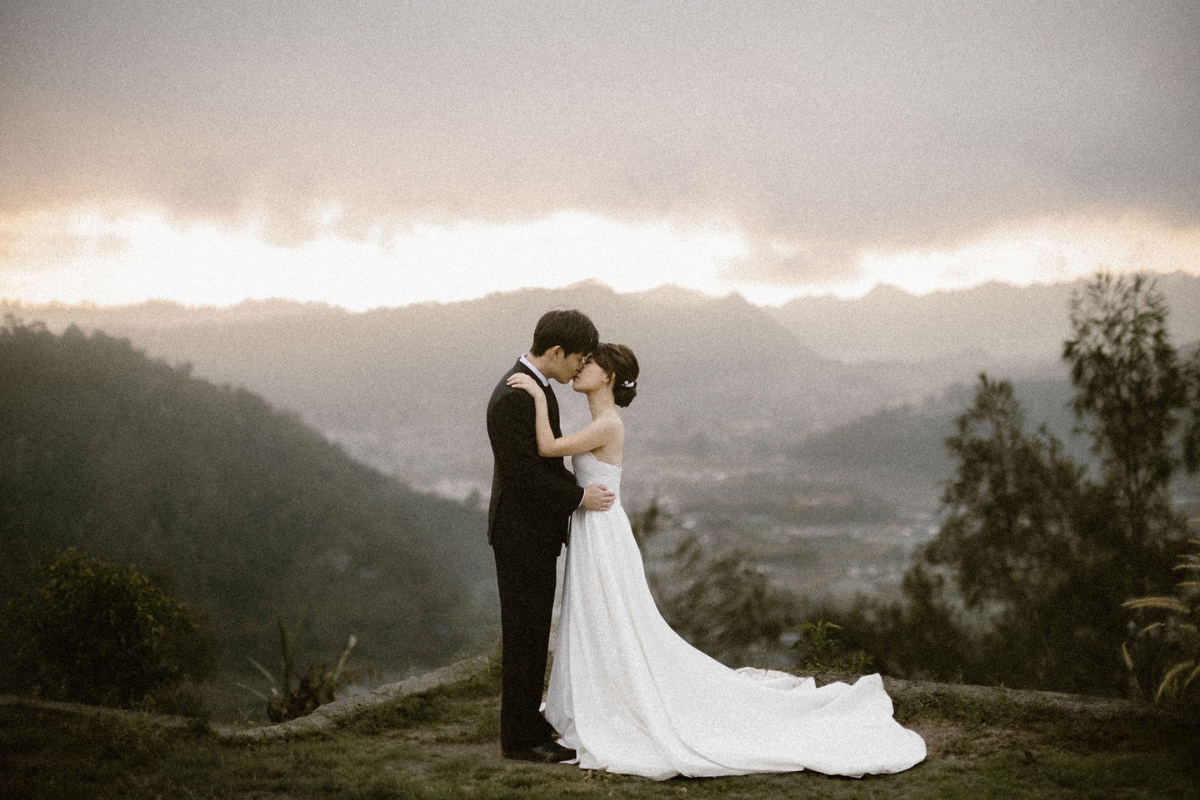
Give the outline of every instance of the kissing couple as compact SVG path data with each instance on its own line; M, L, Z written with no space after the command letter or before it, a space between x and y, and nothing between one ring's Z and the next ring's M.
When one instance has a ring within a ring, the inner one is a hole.
M813 679L775 670L729 668L688 644L665 623L649 590L640 553L620 501L624 427L618 408L628 407L637 394L639 362L627 346L600 342L594 323L578 310L558 310L545 313L535 327L532 344L497 384L487 405L487 428L495 463L488 519L488 538L494 552L500 601L502 642L501 751L506 758L543 762L577 761L580 767L659 779L809 770L842 776L900 772L922 761L927 751L922 737L894 721L892 703L878 674L817 687ZM582 430L563 436L552 380L586 396L592 419ZM556 561L565 544L567 557L555 655L543 706L544 681L557 577ZM573 473L564 466L564 456L572 457Z

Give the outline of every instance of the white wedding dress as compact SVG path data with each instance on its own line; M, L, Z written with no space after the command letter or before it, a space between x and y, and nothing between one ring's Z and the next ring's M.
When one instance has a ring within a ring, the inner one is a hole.
M619 497L621 467L601 462L589 453L572 458L579 484L601 483L618 492L617 502L606 512L577 511L572 522L558 637L544 714L567 746L577 750L580 767L659 779L805 770L848 776L902 771L925 759L926 746L919 734L899 726L879 675L864 676L852 685L834 683L818 688L812 678L799 678L784 672L750 669L732 670L689 645L661 618L648 587L641 557Z

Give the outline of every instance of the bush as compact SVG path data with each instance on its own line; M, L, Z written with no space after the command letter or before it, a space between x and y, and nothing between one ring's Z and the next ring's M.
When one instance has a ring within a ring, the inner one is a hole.
M146 574L135 567L104 562L71 549L50 553L34 567L32 588L8 603L0 620L3 637L13 653L3 660L1 679L7 690L33 694L51 699L127 707L146 701L155 702L187 681L198 682L212 675L216 666L216 637L200 617L175 597L173 588L166 576Z
M851 653L845 652L836 632L843 630L842 626L818 618L816 622L807 622L793 628L798 635L798 639L791 647L799 653L799 669L808 672L834 672L855 675L864 675L873 669L873 658L861 650Z
M295 632L289 630L281 615L277 614L276 620L283 659L281 679L278 683L268 669L253 659L247 659L270 683L270 697L245 686L249 690L267 702L267 717L274 724L308 715L321 706L334 701L336 692L347 683L358 679L362 676L356 671L346 671L346 664L357 642L357 638L351 634L345 649L332 671L324 664L312 664L306 673L296 680L296 657L299 640L299 629L303 627L303 620L298 624Z
M1184 555L1175 569L1184 573L1186 579L1178 583L1176 596L1149 596L1126 601L1122 606L1135 611L1166 611L1166 616L1143 625L1134 638L1132 650L1127 642L1121 649L1135 684L1142 693L1156 702L1168 701L1200 703L1200 588L1200 540L1191 540L1198 552Z
M697 536L691 535L684 540L671 556L671 565L676 581L684 583L684 587L667 595L661 582L651 586L659 592L659 609L673 629L700 650L728 664L742 662L757 648L773 648L778 643L780 635L789 628L794 615L792 598L771 584L767 576L758 570L745 552L738 550L716 553L705 547Z

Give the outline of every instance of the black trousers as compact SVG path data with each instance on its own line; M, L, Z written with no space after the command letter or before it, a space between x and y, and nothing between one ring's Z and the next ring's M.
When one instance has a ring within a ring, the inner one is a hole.
M493 543L501 610L502 644L501 745L503 752L544 744L556 735L540 711L543 693L556 582L557 553L532 551L528 544L507 542L498 537Z

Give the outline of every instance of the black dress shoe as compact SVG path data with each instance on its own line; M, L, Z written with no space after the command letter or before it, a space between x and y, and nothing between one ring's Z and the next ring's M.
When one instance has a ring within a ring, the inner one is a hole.
M503 751L504 758L543 763L558 763L576 758L576 751L562 746L555 742L548 742L543 744L521 749Z

